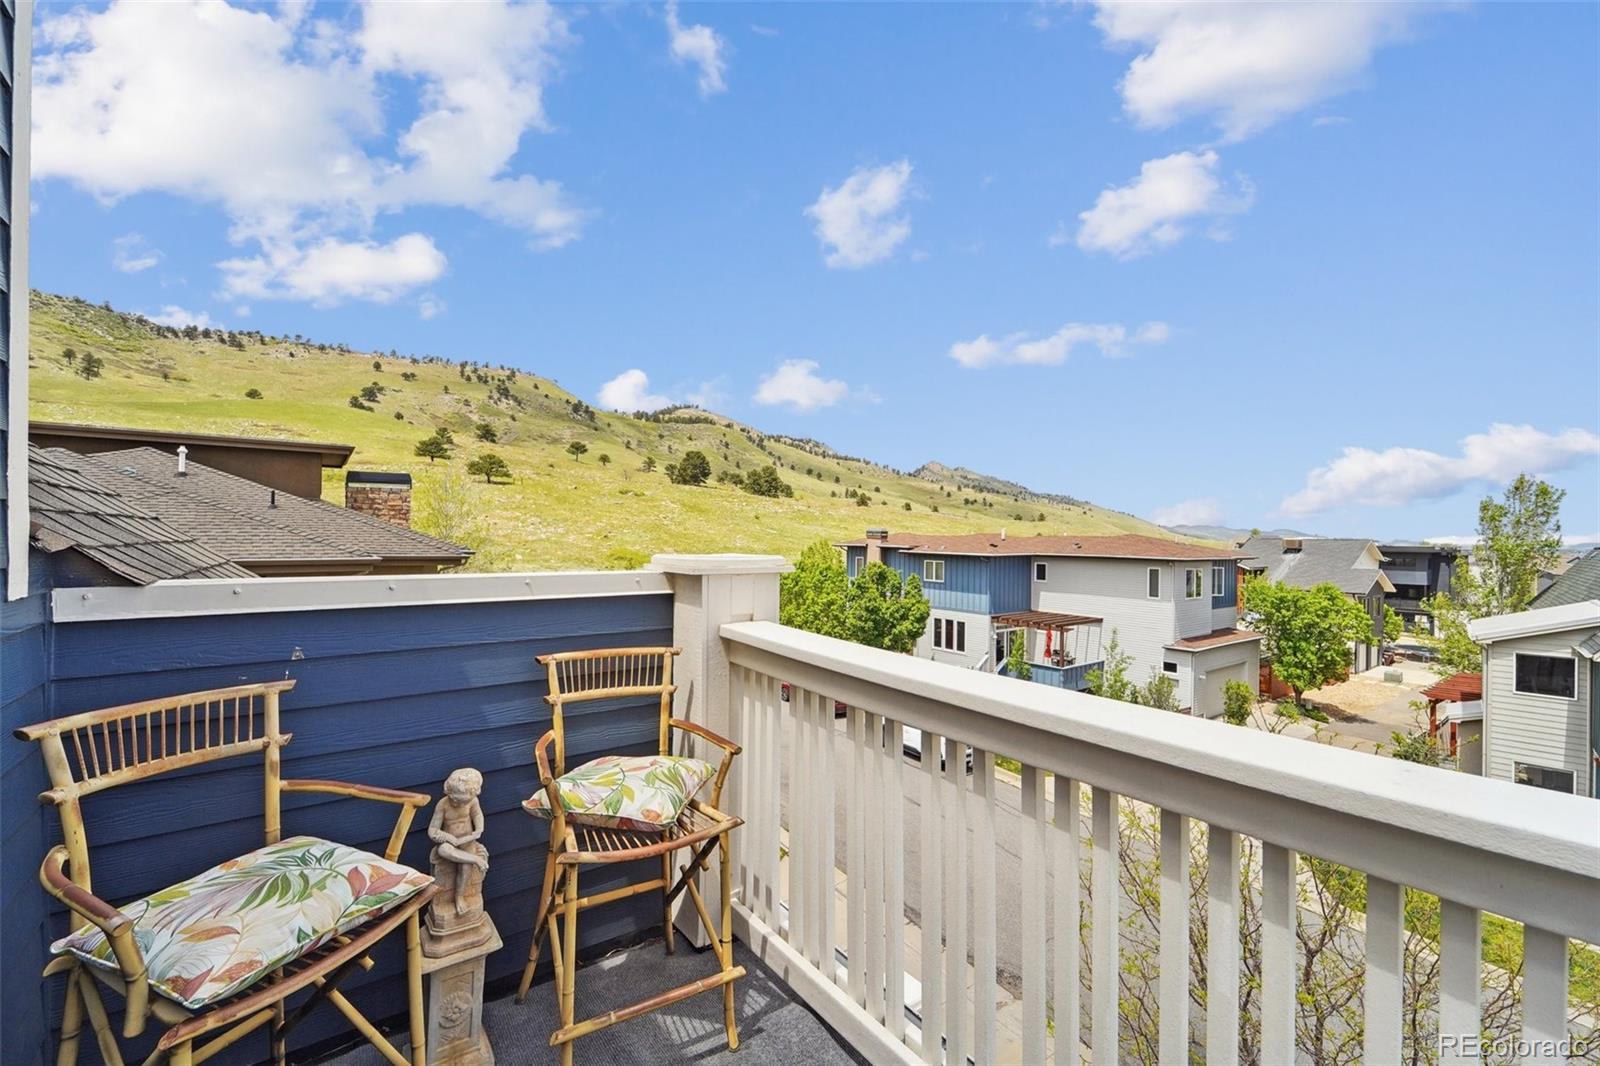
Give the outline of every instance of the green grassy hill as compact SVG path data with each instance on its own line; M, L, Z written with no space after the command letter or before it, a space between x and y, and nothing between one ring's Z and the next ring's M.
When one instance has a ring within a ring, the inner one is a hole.
M723 417L689 409L658 415L659 422L593 410L551 380L494 366L421 360L379 352L356 352L303 339L217 331L178 331L77 299L34 292L30 339L30 415L45 420L308 439L355 444L351 468L410 471L415 479L414 525L480 549L473 568L502 570L632 566L656 552L759 552L794 556L816 538L845 539L874 524L898 530L972 532L1009 527L1012 533L1166 533L1135 517L1011 486L961 469L942 481L933 463L917 476L835 453L816 441L762 434ZM671 485L662 468L692 448L705 452L715 472L744 473L771 462L794 490L793 498L759 498L729 484ZM514 478L494 484L465 477L467 460L491 449L506 459ZM451 430L457 445L451 458L431 463L412 454L415 444L441 426ZM343 470L325 470L324 498L342 504ZM384 389L368 411L352 407L349 399L373 382ZM98 378L80 374L89 352L104 362ZM478 424L487 422L498 439L492 444L474 439ZM565 449L576 440L589 449L576 461ZM845 496L852 488L867 495L869 507Z

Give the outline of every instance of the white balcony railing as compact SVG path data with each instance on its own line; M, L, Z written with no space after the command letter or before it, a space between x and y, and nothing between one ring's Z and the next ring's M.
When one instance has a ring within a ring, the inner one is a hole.
M1480 1061L1470 1040L1485 1030L1484 1004L1498 972L1480 956L1483 913L1524 922L1522 974L1500 975L1516 985L1522 1062L1563 1061L1569 1029L1568 939L1600 943L1600 804L890 654L760 621L722 624L736 739L744 745L734 801L748 822L737 840L737 916L740 934L871 1061L1077 1063L1084 1054L1105 1065L1139 1051L1128 1011L1156 1019L1146 1057L1179 1064L1296 1061L1303 932L1325 920L1307 908L1304 855L1365 873L1364 915L1356 915L1352 1005L1338 1034L1367 1063ZM1437 964L1431 1023L1419 1029L1407 973L1406 887L1439 896L1439 924L1425 950ZM1148 986L1130 986L1131 918L1153 911ZM1160 871L1141 897L1119 869L1135 858ZM1015 945L1018 982L997 978L997 944ZM922 731L920 766L901 755L905 730ZM1021 773L996 777L996 755L1017 759ZM1014 812L996 797L1014 780L1021 789ZM1152 832L1141 839L1128 823L1148 811ZM1080 804L1088 787L1087 847ZM1243 948L1259 968L1244 972Z

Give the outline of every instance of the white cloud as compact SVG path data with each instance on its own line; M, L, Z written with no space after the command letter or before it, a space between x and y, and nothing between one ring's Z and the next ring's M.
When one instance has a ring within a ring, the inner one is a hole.
M160 251L150 247L142 235L137 233L129 233L114 239L112 258L114 269L126 273L137 273L156 266L164 257Z
M805 210L814 221L816 235L826 251L825 260L829 267L857 269L888 258L910 235L911 225L900 209L910 189L912 165L907 159L883 166L857 168L838 188L824 188L817 201Z
M219 3L118 1L102 11L76 9L41 21L35 58L33 176L68 180L107 202L153 190L217 205L234 221L229 236L240 245L260 244L256 263L317 258L325 242L352 249L372 245L377 216L421 205L463 208L525 232L535 248L557 247L576 239L587 216L556 183L510 169L524 133L548 128L542 89L554 75L556 54L569 40L564 16L546 3L368 4L354 27L308 17L302 4L281 4L278 14ZM404 130L386 131L384 101L397 78L416 88L420 114ZM329 288L323 299L393 299L394 283ZM278 298L298 298L301 287L286 280L260 286ZM223 265L226 289L235 264L253 261L248 255Z
M649 377L642 369L634 368L625 371L601 386L598 395L599 402L605 408L626 412L658 410L673 403L667 396L649 393Z
M703 25L684 25L679 21L677 0L668 0L665 16L669 37L669 50L674 60L681 64L691 63L698 68L698 87L702 98L726 91L726 41L710 27Z
M1025 333L1015 333L995 338L985 334L969 341L957 342L951 345L947 355L966 368L980 368L996 364L1058 365L1066 361L1077 347L1091 345L1106 357L1119 358L1129 355L1131 345L1163 343L1170 335L1170 329L1164 322L1149 322L1130 332L1124 325L1111 323L1068 323L1049 336L1036 339Z
M1218 224L1227 215L1248 209L1254 190L1242 177L1238 191L1229 192L1217 175L1219 157L1215 151L1196 152L1184 151L1143 163L1137 178L1125 185L1104 189L1091 208L1081 213L1076 242L1083 251L1103 251L1126 260L1179 241L1196 221L1209 220L1213 226L1211 237L1227 236Z
M304 300L318 306L333 306L352 298L385 304L410 291L437 280L445 271L446 259L428 236L412 232L383 245L369 240L347 241L329 237L310 244L266 239L261 256L227 260L217 264L223 272L223 292L231 298L286 299Z
M808 412L836 405L851 395L852 389L843 380L822 378L818 373L819 364L812 360L785 360L773 371L761 378L753 398L759 404L771 406L788 406L800 412ZM871 398L869 393L862 398Z
M1426 543L1468 548L1474 547L1480 538L1475 534L1445 535L1423 538ZM1561 538L1562 546L1567 547L1600 543L1600 532L1584 534L1563 534Z
M421 294L417 303L419 317L425 320L431 319L447 311L447 303L432 292Z
M1184 500L1170 506L1158 509L1152 516L1153 522L1165 526L1194 525L1218 525L1222 524L1223 514L1221 504L1216 498L1205 497Z
M1304 516L1347 505L1392 506L1447 496L1476 483L1506 484L1521 472L1546 473L1565 468L1587 457L1600 455L1600 435L1576 427L1550 435L1531 426L1495 423L1485 433L1469 435L1461 441L1460 455L1448 456L1426 449L1395 447L1379 452L1359 447L1346 447L1338 459L1308 473L1305 487L1285 499L1279 507L1284 515Z
M196 312L187 310L177 305L165 305L159 314L146 316L153 322L171 327L180 328L192 325L199 328L207 328L213 324L209 314L203 311Z
M1228 141L1244 139L1286 116L1352 87L1360 79L1378 48L1402 38L1425 9L1423 5L1329 2L1190 3L1183 0L1164 2L1099 2L1094 21L1110 45L1139 49L1119 85L1125 111L1140 127L1164 128L1191 116L1212 118Z

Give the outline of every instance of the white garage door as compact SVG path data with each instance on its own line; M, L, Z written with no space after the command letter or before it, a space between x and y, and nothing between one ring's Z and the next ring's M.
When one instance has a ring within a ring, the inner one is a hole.
M1240 662L1225 666L1215 666L1208 668L1196 688L1196 698L1193 712L1196 716L1214 718L1221 715L1223 708L1223 690L1226 682L1234 680L1248 683L1247 663Z

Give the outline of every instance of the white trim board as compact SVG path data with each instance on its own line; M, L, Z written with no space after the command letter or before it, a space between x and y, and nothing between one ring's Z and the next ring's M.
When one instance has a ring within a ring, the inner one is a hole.
M212 615L225 615L529 600L598 598L640 595L671 595L670 583L665 573L645 571L575 571L567 572L402 575L188 580L166 581L142 587L59 588L51 592L52 621L62 623Z

